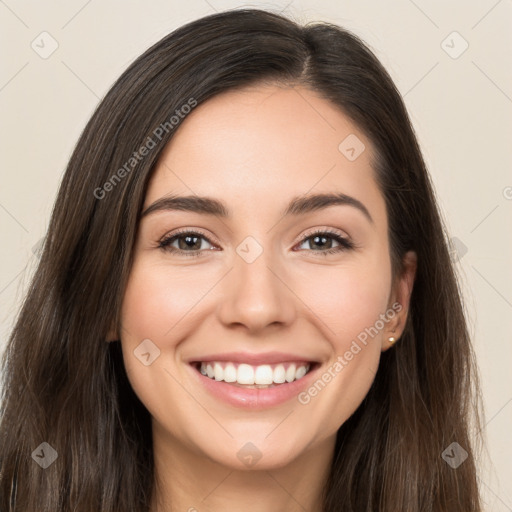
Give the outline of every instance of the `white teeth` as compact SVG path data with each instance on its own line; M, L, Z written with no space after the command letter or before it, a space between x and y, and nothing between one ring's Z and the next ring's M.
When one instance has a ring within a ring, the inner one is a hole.
M273 381L276 383L284 383L286 379L286 373L285 369L283 365L279 365L275 367L273 374Z
M224 381L229 383L238 381L237 380L237 370L233 364L229 363L224 369Z
M257 367L255 372L255 376L254 378L255 384L267 384L269 385L273 383L273 373L272 369L270 365L263 365Z
M218 381L223 380L224 376L224 372L222 366L218 363L214 363L214 377L216 381Z
M303 378L306 373L306 368L304 367L299 367L296 371L296 373L295 378L298 379Z
M296 371L295 364L291 364L286 371L285 377L286 381L290 383L291 382L295 379L295 375Z
M278 384L289 383L302 378L306 375L310 367L310 364L282 364L272 365L266 364L255 366L244 364L217 362L201 362L200 369L201 374L217 381L223 381L229 383L235 383L252 387L260 387L264 388Z
M241 384L246 384L250 385L255 383L254 380L254 372L253 368L249 365L245 364L239 364L237 372L237 382Z

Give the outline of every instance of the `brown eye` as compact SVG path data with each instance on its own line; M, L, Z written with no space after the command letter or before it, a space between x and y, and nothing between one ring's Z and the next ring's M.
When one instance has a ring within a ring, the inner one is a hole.
M192 231L184 231L165 236L159 243L158 247L169 252L187 256L199 256L204 250L212 250L202 248L204 240L205 241L210 244L212 243L206 237L200 233ZM177 241L179 246L175 247L171 246Z
M319 255L324 255L341 252L347 250L354 249L354 244L344 237L336 233L324 230L312 233L305 237L300 243L301 246L305 243L309 243L309 248L319 247L319 250L314 250L312 251L321 254ZM339 245L332 247L333 241Z

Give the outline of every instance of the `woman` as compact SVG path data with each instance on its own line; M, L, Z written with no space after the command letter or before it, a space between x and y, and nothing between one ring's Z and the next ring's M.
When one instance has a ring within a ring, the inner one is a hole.
M326 22L303 27L279 15L253 8L211 15L182 27L152 46L127 69L99 105L76 146L59 191L39 266L4 355L0 509L14 511L298 511L481 511L469 420L478 421L478 381L458 287L430 180L402 100L385 69L359 38Z

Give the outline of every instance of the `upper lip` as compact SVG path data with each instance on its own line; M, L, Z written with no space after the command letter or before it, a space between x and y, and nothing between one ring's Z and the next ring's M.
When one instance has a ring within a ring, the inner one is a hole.
M288 362L297 362L312 363L317 362L313 359L292 353L273 352L259 353L235 352L230 353L212 354L189 359L188 363L207 362L228 362L245 363L255 365L272 364L276 364Z

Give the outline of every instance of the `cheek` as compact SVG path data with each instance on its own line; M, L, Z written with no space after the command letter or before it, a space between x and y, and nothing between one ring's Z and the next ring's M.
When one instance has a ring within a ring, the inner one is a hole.
M324 336L330 347L331 356L324 365L316 380L303 392L298 397L299 404L304 405L309 417L324 418L317 427L319 435L334 435L339 428L359 407L367 394L374 380L380 362L382 331L374 330L381 314L385 312L385 304L384 294L377 294L373 286L363 287L359 281L352 281L348 278L339 280L346 286L334 296L335 304L324 303L326 314L321 318L328 327L324 329ZM350 284L358 285L351 289Z
M317 267L314 272L309 272L297 285L298 295L312 312L312 316L317 318L317 324L325 334L326 339L330 340L336 353L344 352L352 339L356 338L366 328L373 326L381 314L385 313L391 280L390 272L384 264L366 261L362 264L358 262L337 267L333 266Z
M182 414L191 404L190 397L177 382L181 379L176 364L176 347L186 335L185 329L194 323L194 307L209 288L205 282L201 284L186 277L181 277L188 272L171 272L161 266L146 263L142 265L135 262L132 268L124 296L121 315L122 325L122 334L121 339L124 364L130 383L135 393L153 417L164 424L168 420L169 414L176 415ZM149 351L152 362L146 366L136 355ZM144 345L144 351L139 349L143 340L151 340L151 344ZM179 422L173 426L175 434L181 429ZM194 280L192 273L187 274ZM159 354L153 360L153 354Z
M386 258L367 258L365 262L360 262L322 269L303 282L303 287L299 294L319 319L316 324L323 331L325 339L329 342L332 356L315 383L300 396L299 400L313 416L327 418L322 427L332 434L352 415L369 391L378 367L381 351L382 330L385 324L381 319L386 313L391 280L391 273Z
M122 323L123 329L130 340L150 338L160 347L164 348L179 338L185 324L189 323L194 317L194 310L199 309L195 307L211 287L210 283L192 269L181 269L170 272L168 268L157 265L133 266L123 302L122 313Z

